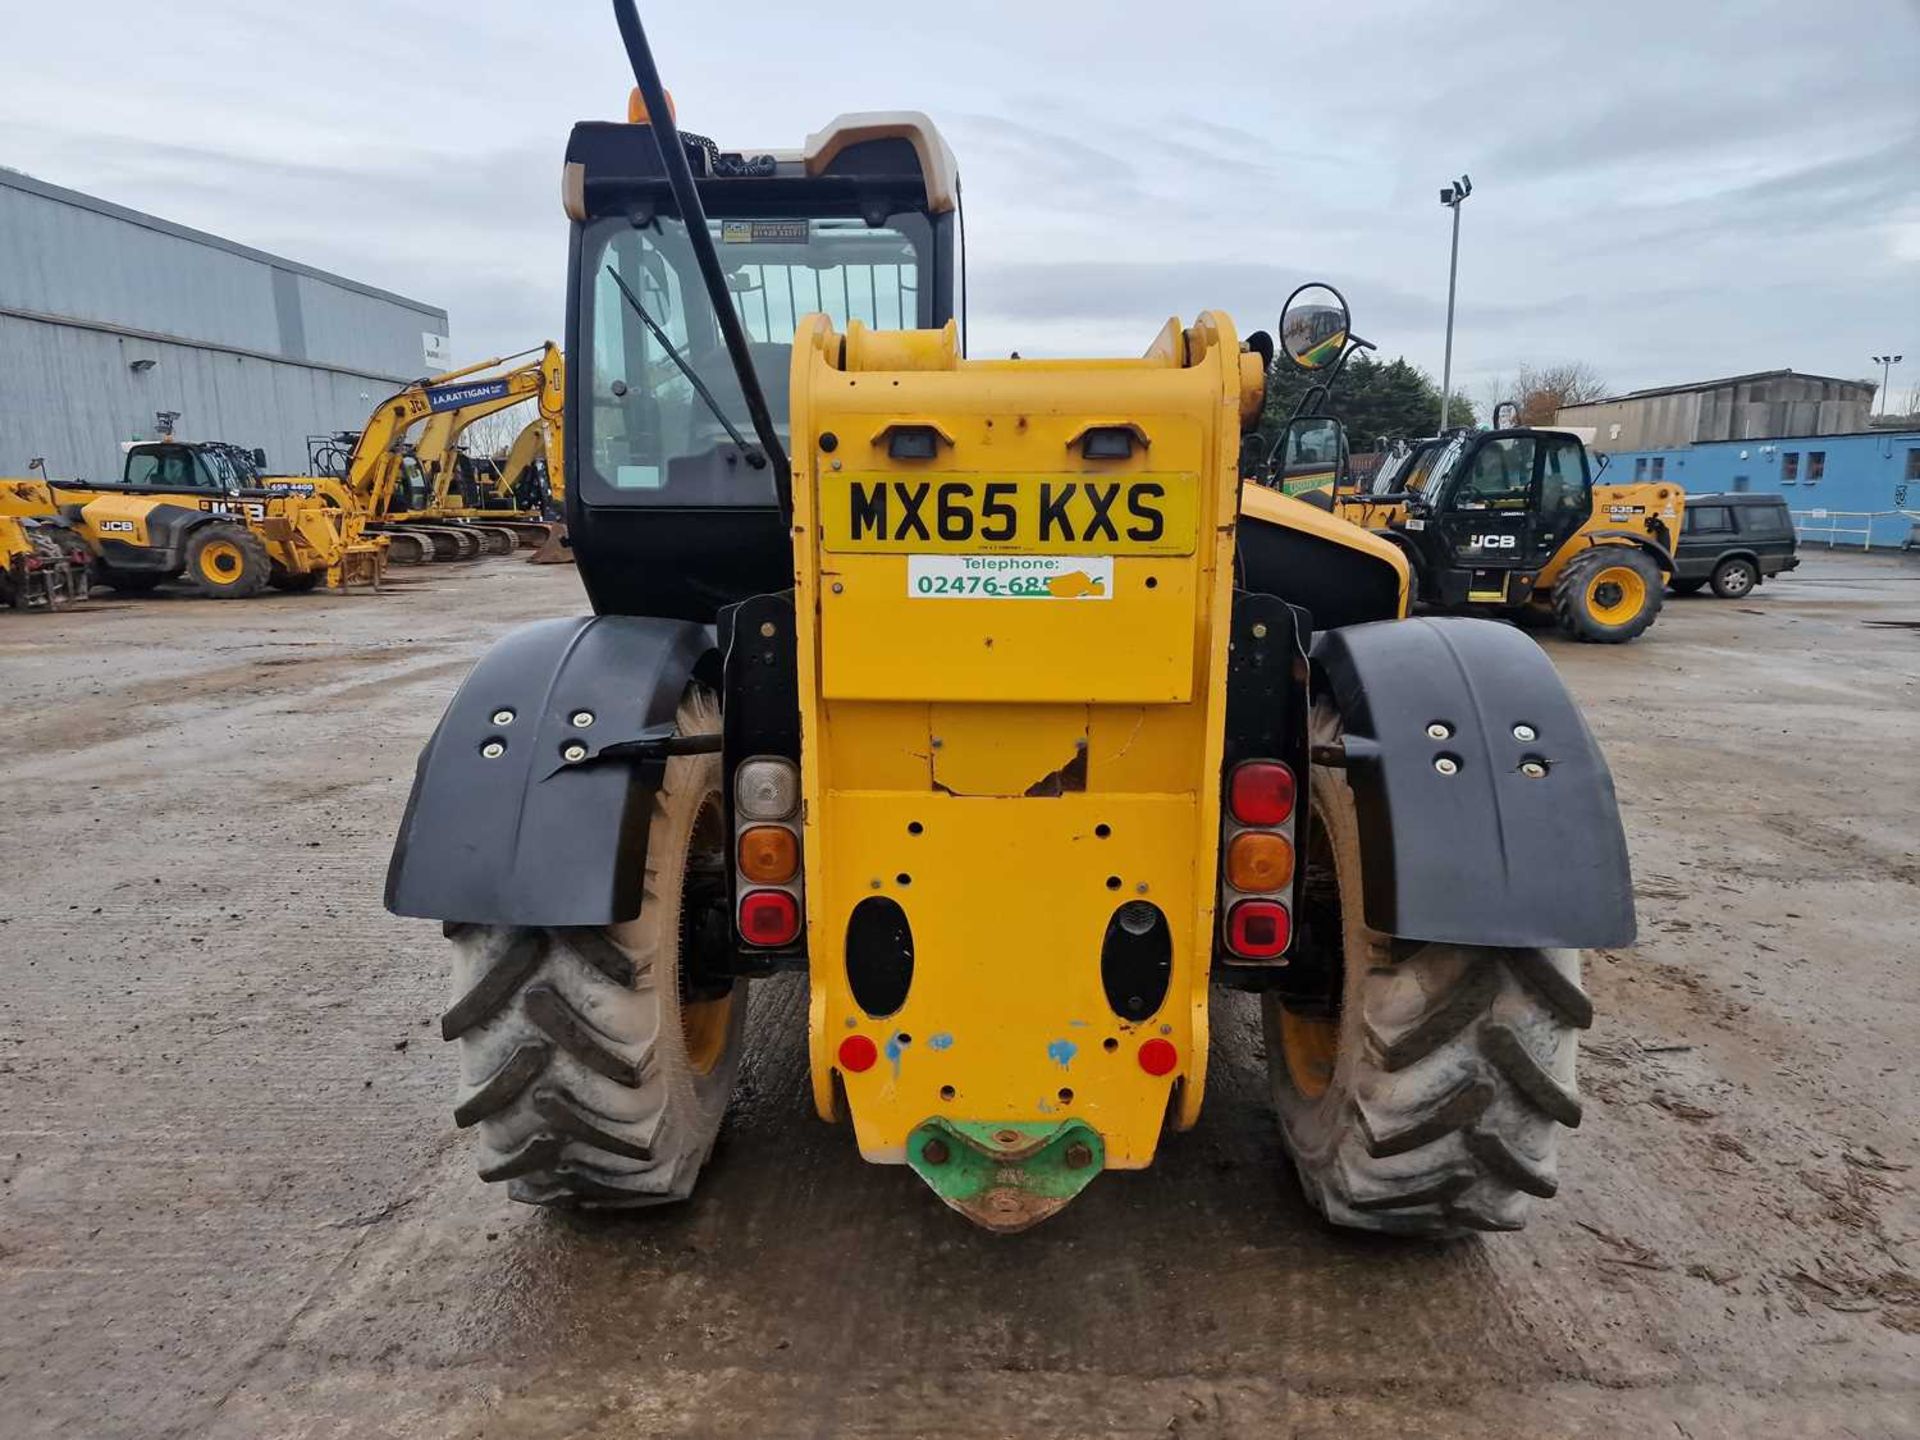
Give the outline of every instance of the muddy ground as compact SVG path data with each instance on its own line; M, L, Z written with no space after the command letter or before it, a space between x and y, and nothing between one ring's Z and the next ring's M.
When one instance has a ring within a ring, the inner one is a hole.
M1920 563L1818 554L1747 602L1676 600L1645 640L1617 650L1547 642L1609 751L1628 816L1640 902L1641 945L1591 962L1599 1018L1582 1058L1588 1120L1567 1146L1561 1194L1525 1233L1435 1247L1340 1236L1315 1223L1282 1161L1266 1099L1256 1011L1232 998L1220 1009L1208 1109L1147 1174L1105 1177L1056 1221L1012 1240L971 1231L905 1171L863 1166L848 1136L812 1120L804 1092L802 989L791 980L757 988L747 1069L719 1153L692 1206L632 1219L576 1219L515 1206L478 1180L448 1114L456 1061L434 1028L447 988L437 927L384 914L380 881L416 750L474 655L516 621L584 608L573 572L500 561L405 581L381 596L106 602L60 617L0 615L0 842L0 1433L9 1436L957 1436L1886 1435L1920 1433L1920 1255L1914 1194L1920 1112Z

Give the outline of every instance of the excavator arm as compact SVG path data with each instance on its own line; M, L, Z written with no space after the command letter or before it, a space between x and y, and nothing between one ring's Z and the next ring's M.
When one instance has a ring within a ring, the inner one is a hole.
M457 470L457 448L461 437L471 425L483 418L532 399L541 406L543 420L550 407L556 427L564 392L564 369L560 349L549 341L541 349L539 359L484 382L488 393L456 407L435 409L426 419L413 450L430 486L430 510L436 514L445 507Z

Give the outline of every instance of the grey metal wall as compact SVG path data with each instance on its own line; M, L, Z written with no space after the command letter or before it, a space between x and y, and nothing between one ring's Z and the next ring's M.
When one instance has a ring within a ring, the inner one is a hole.
M306 435L359 426L379 396L428 370L423 335L448 333L443 310L11 172L0 171L0 475L25 475L29 459L44 455L51 475L99 477L120 471L119 441L153 436L157 411L180 411L175 433L190 439L222 439L267 449L275 470L303 469Z

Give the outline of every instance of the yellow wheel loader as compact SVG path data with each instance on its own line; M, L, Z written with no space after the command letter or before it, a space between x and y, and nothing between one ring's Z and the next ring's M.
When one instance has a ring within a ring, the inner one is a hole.
M1539 617L1582 642L1619 643L1636 638L1655 622L1674 569L1673 547L1680 531L1685 495L1679 486L1657 483L1598 485L1584 443L1570 431L1524 427L1450 431L1395 451L1364 491L1346 481L1344 437L1332 419L1303 413L1289 422L1262 483L1292 491L1297 455L1338 457L1339 473L1319 478L1313 501L1401 546L1412 570L1417 600L1435 609Z
M320 501L263 488L254 467L265 458L224 443L167 441L128 443L120 482L0 480L0 514L54 518L83 540L92 556L92 581L127 594L147 593L170 581L182 581L207 598L246 599L269 587L297 594L328 584L342 589L358 585L378 586L383 564L382 544L363 535L350 517Z
M1555 1184L1558 1134L1578 1122L1576 1033L1590 1021L1578 950L1632 940L1631 879L1607 768L1577 709L1539 649L1508 626L1471 618L1406 619L1408 563L1393 543L1238 476L1242 433L1261 413L1270 338L1240 338L1219 311L1165 326L1137 360L970 360L956 325L959 187L953 157L925 116L844 115L791 150L729 151L679 132L631 1L615 4L639 87L629 123L575 126L562 186L571 226L566 433L569 530L594 613L513 631L476 665L424 749L387 877L392 911L440 921L453 946L453 999L440 1027L461 1053L455 1123L475 1133L481 1175L528 1203L622 1208L685 1199L713 1149L739 1065L749 997L760 976L806 974L811 1098L871 1162L910 1168L943 1202L985 1228L1013 1232L1056 1213L1099 1176L1149 1166L1165 1131L1201 1124L1217 989L1259 993L1281 1133L1307 1196L1336 1223L1431 1236L1516 1228ZM1345 313L1286 317L1309 368L1345 347Z

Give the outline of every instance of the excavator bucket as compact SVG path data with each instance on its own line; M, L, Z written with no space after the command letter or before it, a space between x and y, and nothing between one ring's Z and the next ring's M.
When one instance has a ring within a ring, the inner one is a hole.
M528 564L571 564L575 561L565 523L557 522L550 526L546 539L536 546L528 557Z

